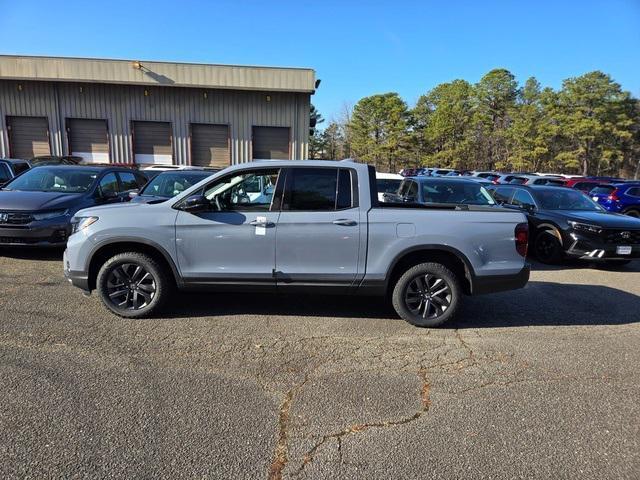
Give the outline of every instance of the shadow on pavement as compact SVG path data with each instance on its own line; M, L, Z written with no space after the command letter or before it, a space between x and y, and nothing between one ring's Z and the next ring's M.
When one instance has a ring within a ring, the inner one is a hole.
M602 285L584 285L534 281L530 281L524 289L508 292L467 298L457 319L449 323L445 324L444 328L483 328L541 326L620 325L640 322L640 297L632 293Z
M34 260L53 261L57 260L62 261L64 248L48 248L6 247L2 247L0 250L0 257L12 258L17 259Z
M543 264L531 259L526 259L531 265L531 271L558 271L565 270L588 269L592 269L616 272L640 272L640 260L636 260L626 265L600 262L592 262L584 260L572 259L567 259L558 265L551 265Z
M599 285L582 285L532 281L525 289L475 297L464 297L464 302L456 320L446 323L442 328L481 328L570 325L616 325L640 322L640 298L633 294L613 288ZM206 316L249 315L354 318L368 318L400 320L388 302L379 297L290 295L266 294L180 293L162 313L162 318L185 318Z

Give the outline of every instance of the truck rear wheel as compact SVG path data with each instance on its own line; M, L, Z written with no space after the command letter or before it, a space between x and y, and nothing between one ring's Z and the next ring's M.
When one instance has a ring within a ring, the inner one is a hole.
M104 305L117 315L128 318L140 318L149 316L160 309L170 294L172 283L165 269L156 260L149 256L138 252L128 252L115 255L106 261L101 267L97 276L96 287L100 298Z
M442 324L455 316L458 309L462 292L459 280L453 272L440 263L422 263L409 269L399 278L394 287L392 298L393 307L401 318L415 326L424 327L434 327Z

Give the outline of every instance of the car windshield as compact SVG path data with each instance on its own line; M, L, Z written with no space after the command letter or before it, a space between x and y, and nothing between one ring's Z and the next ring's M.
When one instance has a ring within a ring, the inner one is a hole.
M379 193L396 193L402 181L401 179L377 179L376 181L377 189Z
M580 191L561 188L553 189L536 191L536 198L541 208L548 210L568 210L591 211L600 211L601 207L596 203Z
M18 177L5 186L4 190L34 191L47 192L74 193L82 193L88 191L94 183L98 175L98 171L93 169L71 168L38 167L29 170Z
M479 184L463 181L453 181L449 182L426 182L422 183L422 195L425 203L458 204L483 205L493 205L496 203L486 189Z
M171 198L181 193L197 183L213 174L215 172L199 171L195 172L191 171L173 171L159 174L149 181L140 194L142 196L157 196L167 198Z

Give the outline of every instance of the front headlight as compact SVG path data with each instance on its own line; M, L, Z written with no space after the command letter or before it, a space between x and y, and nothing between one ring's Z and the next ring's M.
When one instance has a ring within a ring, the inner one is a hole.
M72 228L72 234L76 233L88 227L98 221L99 217L91 216L87 217L76 217L72 218L71 222Z
M602 228L600 226L583 223L572 221L568 221L569 224L574 230L579 231L598 234L602 232Z
M38 213L33 213L32 216L34 220L38 221L42 220L46 220L62 216L67 215L68 211L69 210L57 210L55 211L46 212Z

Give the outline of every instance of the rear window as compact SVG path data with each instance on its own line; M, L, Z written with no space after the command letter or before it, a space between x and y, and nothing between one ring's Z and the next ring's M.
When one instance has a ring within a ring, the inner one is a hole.
M398 190L402 181L401 179L376 179L377 191L380 193L397 193Z
M491 205L495 204L494 200L484 187L479 184L459 181L453 181L451 182L426 182L422 183L422 194L424 203L458 204L481 205Z
M611 186L597 186L591 190L590 193L595 195L598 194L604 195L608 195L615 190L615 187Z
M0 163L0 184L2 184L8 181L12 178L11 173L8 166L4 163Z

